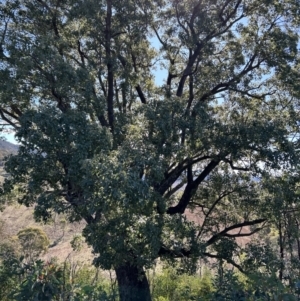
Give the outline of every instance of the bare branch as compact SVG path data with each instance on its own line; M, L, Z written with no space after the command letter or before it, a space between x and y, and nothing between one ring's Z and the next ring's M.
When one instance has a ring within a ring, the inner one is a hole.
M245 274L245 272L240 265L239 265L231 259L229 258L224 258L218 255L212 254L205 252L202 254L207 257L218 259L224 260L228 263L235 267L241 272Z
M166 48L167 48L167 43L163 41L162 40L158 32L154 26L153 29L160 43Z
M250 226L258 224L263 223L268 220L264 219L256 219L258 220L249 221L245 221L241 223L236 224L226 228L220 232L212 236L206 243L207 247L208 246L214 243L222 237L226 237L224 236L231 237L235 237L230 235L232 234L228 234L229 231L247 226ZM247 234L244 236L248 236ZM232 235L234 235L233 233ZM238 235L237 237L239 237Z
M2 109L0 109L0 114L1 118L5 121L10 125L15 128L17 128L17 125L15 123L5 116Z
M182 258L186 257L188 258L192 256L194 254L190 251L192 250L179 249L181 250L172 250L168 249L164 246L162 246L159 251L158 254L158 256L170 256L173 258ZM243 273L245 273L245 272L239 264L238 264L233 260L229 258L225 258L221 256L213 254L206 252L205 252L200 255L205 256L211 258L222 260L224 260L228 263L235 267L240 271Z
M6 114L12 118L16 120L18 120L18 116L17 116L3 108L1 110Z
M236 191L234 190L229 191L225 192L218 197L214 202L210 208L207 213L203 213L205 214L205 218L201 226L201 228L197 236L197 240L199 238L202 233L204 229L205 224L206 226L207 219L210 215L218 203L225 197L229 195L234 192Z
M227 233L222 236L226 237L234 238L239 237L244 237L251 236L256 233L263 229L263 227L258 227L260 228L257 228L254 230L250 232L244 233L231 234ZM241 233L241 230L240 231Z

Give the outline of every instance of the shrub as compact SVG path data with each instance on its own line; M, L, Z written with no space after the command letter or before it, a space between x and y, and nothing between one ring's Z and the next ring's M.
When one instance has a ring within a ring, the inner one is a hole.
M161 274L154 278L153 285L153 297L155 301L171 301L175 300L181 301L196 300L207 301L211 300L211 295L214 289L212 282L212 278L209 272L205 271L202 277L196 276L197 275L178 274L174 268L169 268L165 270Z

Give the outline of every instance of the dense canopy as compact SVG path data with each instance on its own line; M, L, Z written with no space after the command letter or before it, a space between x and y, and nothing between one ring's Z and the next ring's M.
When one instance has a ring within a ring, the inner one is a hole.
M35 205L35 218L47 221L54 212L67 213L71 221L85 219L84 236L96 255L95 264L105 269L115 269L118 280L121 300L150 300L150 293L144 269L152 266L157 258L166 259L182 258L187 268L193 270L198 259L204 257L222 259L242 270L242 263L234 260L238 250L235 238L254 234L272 220L275 199L270 185L271 178L289 175L297 178L299 153L299 104L300 88L298 43L300 16L300 2L295 0L85 0L3 0L0 5L0 113L3 128L14 128L19 144L19 152L7 161L6 168L11 176L4 185L3 194L16 196L19 202L26 205ZM192 211L199 221L189 217ZM138 293L123 288L134 287Z

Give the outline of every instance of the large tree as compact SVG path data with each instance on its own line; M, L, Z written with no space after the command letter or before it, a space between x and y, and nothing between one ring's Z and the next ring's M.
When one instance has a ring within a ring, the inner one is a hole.
M136 300L152 300L144 269L150 267L157 258L183 258L189 267L202 255L224 260L240 268L234 260L235 237L252 235L261 228L268 217L260 206L259 179L282 168L289 168L297 163L299 92L299 57L297 53L299 22L299 1L294 0L90 0L5 0L0 3L0 114L3 126L12 127L20 144L19 152L7 161L6 169L11 175L4 185L4 193L15 192L21 204L34 205L36 219L48 220L54 212L68 213L70 221L85 219L86 224L83 234L96 255L95 264L105 269L114 269L118 281L121 301ZM186 213L193 211L200 221L194 222L186 217Z

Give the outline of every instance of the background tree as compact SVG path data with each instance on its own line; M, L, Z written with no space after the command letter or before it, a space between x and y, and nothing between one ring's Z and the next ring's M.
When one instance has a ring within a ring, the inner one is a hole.
M33 227L28 227L18 232L17 236L22 248L22 252L27 260L32 263L33 261L37 259L39 255L43 252L46 252L50 243L49 239L48 239L47 235L42 229Z
M17 186L20 203L29 206L35 204L35 218L46 221L54 213L67 213L70 221L85 219L87 225L82 233L97 257L94 262L96 266L115 270L119 286L120 300L151 300L150 291L144 269L150 267L158 257L165 259L183 258L183 263L192 270L200 255L226 261L241 269L235 259L238 249L235 241L236 237L249 236L261 229L269 217L261 208L259 194L262 179L277 170L295 166L298 162L299 57L297 51L299 27L299 3L295 0L274 1L240 0L216 1L138 0L125 1L65 0L5 0L0 5L1 30L0 115L4 126L14 127L20 145L18 154L8 160L5 167L12 177L5 182L3 192L7 193ZM165 79L155 84L154 68L161 68L168 72ZM196 224L185 216L191 209L200 218ZM159 49L154 47L153 43L160 43Z
M264 194L265 204L265 209L270 211L270 226L268 230L273 232L273 241L269 240L269 244L277 256L279 268L278 278L282 281L283 280L288 281L291 286L300 278L299 263L300 248L299 233L299 175L297 169L294 173L282 174L267 180L264 184L266 189Z

